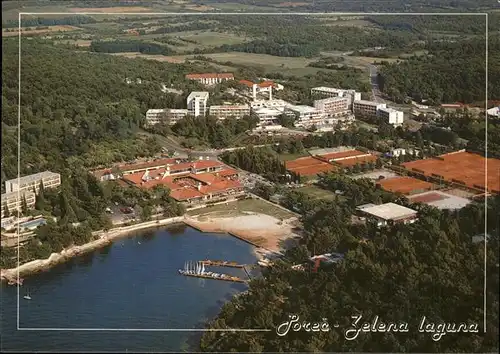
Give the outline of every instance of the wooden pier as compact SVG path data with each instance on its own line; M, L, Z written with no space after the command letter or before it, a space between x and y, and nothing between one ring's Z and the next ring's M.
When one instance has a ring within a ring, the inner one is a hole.
M192 274L184 273L186 274L182 274L182 275L207 279L220 280L233 282L242 283L246 283L246 281L240 278L232 276L218 277L214 277L210 275L204 274Z
M213 266L226 267L239 268L243 268L246 266L243 264L239 264L235 262L224 261L214 260L203 260L199 262L204 265L207 266Z

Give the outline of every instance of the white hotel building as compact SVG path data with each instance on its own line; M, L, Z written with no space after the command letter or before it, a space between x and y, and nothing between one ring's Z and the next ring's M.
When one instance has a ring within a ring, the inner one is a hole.
M207 85L214 85L220 83L224 81L233 80L235 76L231 73L204 73L202 74L190 74L186 75L186 79L196 81L202 84Z
M219 105L217 106L210 106L209 110L209 114L216 117L221 120L231 117L238 119L242 118L242 117L250 115L250 107L247 105Z
M330 97L332 98L327 98L319 100L315 100L313 104L314 108L325 113L326 116L331 117L336 117L346 115L349 113L349 98L345 97Z
M402 125L403 123L404 117L404 113L401 111L396 110L392 108L386 107L384 108L379 108L377 111L377 116L383 119L388 123L396 127Z
M363 100L355 100L353 104L353 111L355 115L359 115L373 118L377 116L377 111L382 108L386 108L386 104Z
M204 91L195 91L191 92L187 98L187 105L189 114L195 117L201 116L205 116L207 112L207 106L209 95L209 93Z
M23 195L26 200L27 207L30 208L34 206L36 197L34 192L30 191L26 191L22 193L14 192L5 193L1 195L1 217L4 218L5 205L10 213L16 211L20 211L22 206L22 201Z
M316 98L321 97L325 98L338 97L345 97L349 99L349 108L352 109L352 105L354 101L361 100L361 93L357 92L354 90L348 90L326 87L316 87L311 89L311 96Z
M294 126L308 128L314 125L317 125L323 123L325 119L325 114L321 111L315 108L310 106L300 105L287 105L284 112L286 115L298 117Z
M24 192L33 192L34 188L38 192L41 181L45 189L46 188L51 188L59 186L61 183L61 179L60 174L48 171L44 171L39 173L22 177L18 180L17 178L6 181L5 184L6 193L10 193L19 191Z
M163 122L167 122L168 124L172 125L176 123L181 119L185 118L188 114L188 109L149 109L146 113L146 126L151 126L156 125Z

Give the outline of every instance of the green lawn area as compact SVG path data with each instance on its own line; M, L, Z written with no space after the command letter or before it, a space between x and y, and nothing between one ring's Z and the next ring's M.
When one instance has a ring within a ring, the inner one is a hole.
M302 152L304 153L300 153L292 154L288 153L280 154L279 157L280 161L289 161L297 159L302 157L306 157L310 156L310 154L306 152Z
M316 186L312 185L303 187L297 189L297 191L302 192L316 199L323 199L332 200L336 198L336 196L334 193Z
M287 219L296 216L291 212L289 212L282 209L269 202L263 201L259 199L247 199L229 203L228 205L222 204L196 210L188 211L187 214L193 216L199 216L210 215L211 217L222 216L226 217L229 216L235 216L242 215L246 212L254 212L269 215L279 219Z

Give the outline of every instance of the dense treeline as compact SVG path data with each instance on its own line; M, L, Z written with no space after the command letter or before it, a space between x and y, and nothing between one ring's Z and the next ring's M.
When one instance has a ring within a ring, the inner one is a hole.
M49 18L45 17L27 18L22 18L21 21L22 27L33 27L44 26L67 25L75 25L95 23L98 21L90 16L79 15L70 16L61 18ZM2 23L2 28L17 28L19 25L18 21L11 21L13 20Z
M347 351L391 352L398 351L441 352L455 351L482 352L498 350L498 230L500 210L500 198L491 199L488 204L488 215L493 215L487 226L491 235L487 255L483 254L484 246L472 244L472 236L484 232L484 205L471 205L457 212L442 211L432 208L422 208L416 224L391 226L379 229L370 224L351 224L349 212L336 201L315 203L295 192L289 198L295 199L294 203L308 205L304 218L304 237L300 245L289 250L283 259L263 271L263 278L253 280L248 291L225 305L220 315L209 324L209 328L249 328L270 329L270 332L235 332L229 333L207 332L202 336L201 347L202 351L288 351L292 352ZM405 322L409 324L409 333L361 333L355 340L349 341L345 339L345 330L352 328L352 315L363 315L362 323L371 322L376 315L383 322ZM433 323L476 323L479 333L448 333L438 341L433 340L430 333L419 333L417 329L423 315ZM335 178L329 182L332 188L341 188L350 195L359 195L359 201L389 200L370 183L345 180ZM285 337L277 337L276 328L292 314L299 315L299 322L319 322L325 317L330 325L330 331L313 335L307 332L290 330ZM290 265L305 263L310 255L336 251L345 253L344 259L337 265L321 265L317 272L292 270ZM482 333L483 313L483 263L486 255L487 263L487 334ZM332 327L336 322L340 328Z
M149 33L152 34L162 34L180 32L190 31L207 30L212 28L213 24L206 23L195 21L190 23L172 26L161 27L154 30Z
M333 56L329 57L322 57L313 62L309 63L308 66L311 67L319 68L332 69L337 69L339 68L339 64L344 62L345 58L341 56Z
M89 49L92 52L113 53L128 52L139 52L145 54L170 55L176 52L170 48L154 43L150 43L134 40L115 40L113 41L92 41Z
M214 148L221 148L229 146L232 140L249 130L255 128L258 122L258 118L251 116L244 117L240 119L230 118L221 121L215 117L208 116L206 117L187 117L179 121L170 128L177 135L186 138L185 145L190 148L205 144Z
M193 65L176 65L139 59L129 59L91 53L78 53L42 44L34 39L23 43L22 51L21 120L21 176L45 170L61 171L68 166L81 164L86 167L94 167L120 161L127 161L139 156L149 156L160 151L160 145L153 139L137 134L143 123L146 110L150 108L164 108L174 104L181 105L183 98L174 94L162 92L160 83L178 88L186 92L198 89L198 84L184 81L184 74L201 69ZM18 77L17 40L3 40L2 119L2 180L17 177L17 131ZM127 85L126 78L132 79L134 83ZM134 82L136 78L142 79L141 85Z
M318 55L320 51L319 47L313 44L305 45L286 43L280 43L276 41L264 40L255 40L250 42L238 44L226 44L218 47L206 49L195 50L194 53L209 53L232 52L232 51L249 53L264 54L283 57L312 57Z
M429 45L429 55L415 56L403 62L383 65L380 69L379 76L379 83L381 90L396 102L402 102L407 95L418 101L426 99L432 104L456 102L457 101L467 103L485 100L485 66L486 58L484 38L452 43L434 42ZM489 81L489 99L500 98L500 87L494 83L500 82L500 36L490 36L489 45L488 75Z

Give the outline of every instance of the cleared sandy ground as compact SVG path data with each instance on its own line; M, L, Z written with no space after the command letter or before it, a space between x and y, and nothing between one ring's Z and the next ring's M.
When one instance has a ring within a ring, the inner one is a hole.
M253 213L247 213L247 215L226 218L222 217L213 217L208 216L200 217L191 217L186 219L185 223L204 232L220 232L229 233L246 240L269 251L278 252L290 242L295 237L300 236L292 230L297 223L297 218L293 217L282 222L278 219L268 215Z

